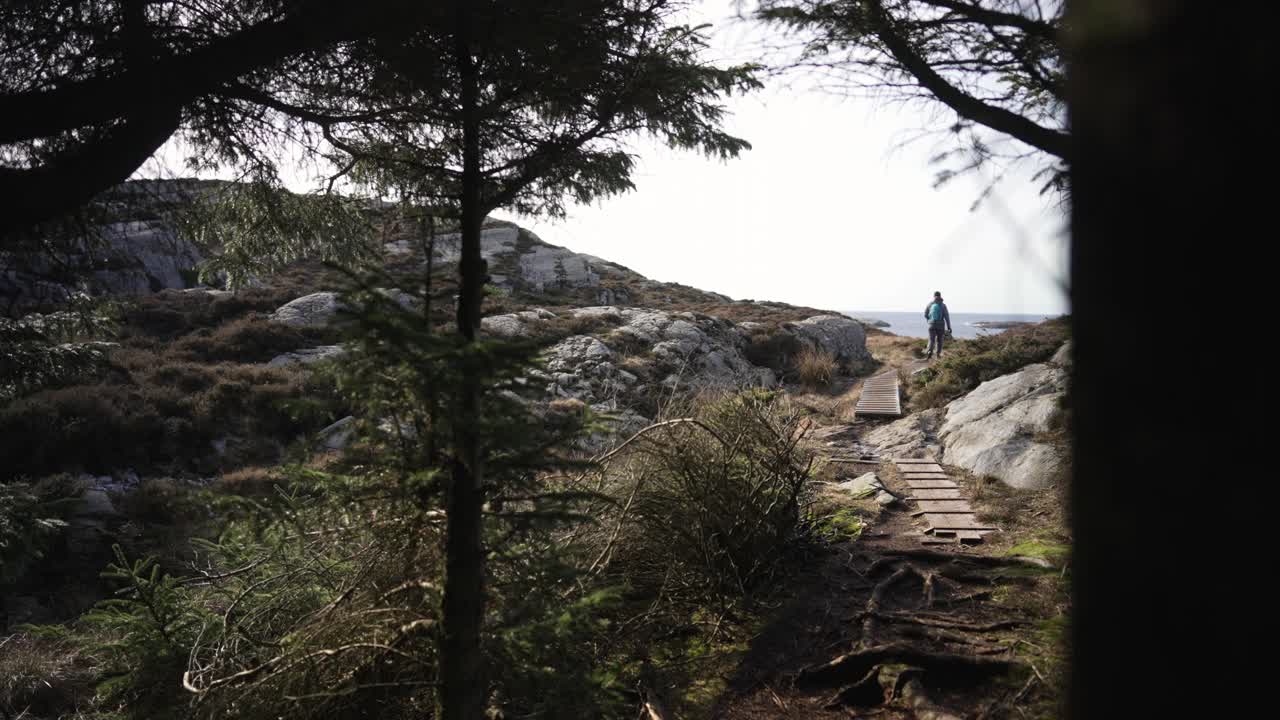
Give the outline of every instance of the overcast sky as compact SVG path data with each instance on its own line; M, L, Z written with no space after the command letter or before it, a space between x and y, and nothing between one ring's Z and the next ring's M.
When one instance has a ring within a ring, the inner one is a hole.
M1063 313L1068 307L1061 288L1066 271L1065 220L1028 177L1001 183L993 196L972 213L970 209L984 185L981 175L963 176L937 190L929 158L947 145L937 136L914 142L905 142L938 123L919 108L894 108L870 99L844 99L790 83L773 82L765 92L730 99L728 129L754 145L743 157L724 163L642 142L634 146L639 158L635 192L574 210L564 222L512 217L547 242L615 261L654 279L682 283L738 298L768 299L838 310L918 310L934 290L942 290L952 312ZM732 18L733 0L705 0L702 19L715 25L714 52L738 61L755 60L760 32Z

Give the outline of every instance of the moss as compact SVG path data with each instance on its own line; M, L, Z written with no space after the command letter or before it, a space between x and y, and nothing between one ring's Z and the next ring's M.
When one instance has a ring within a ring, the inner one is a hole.
M839 542L856 540L866 528L866 522L864 518L864 511L856 507L845 507L837 510L833 513L818 520L815 524L815 529L819 536L831 542Z
M1070 555L1070 548L1065 545L1037 540L1032 540L1019 543L1006 551L1005 556L1018 556L1038 558L1050 561L1056 565L1060 565Z

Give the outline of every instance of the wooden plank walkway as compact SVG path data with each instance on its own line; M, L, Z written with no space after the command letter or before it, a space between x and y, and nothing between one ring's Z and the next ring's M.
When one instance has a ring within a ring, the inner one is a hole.
M902 410L898 382L898 377L896 371L890 371L869 378L864 382L858 402L855 408L855 417L862 416L902 416Z
M916 503L920 509L912 516L920 516L928 526L923 541L926 545L950 542L971 543L982 542L983 533L997 530L993 525L979 521L959 485L948 477L942 467L935 460L925 458L921 459L895 459L894 464L913 494L906 499Z

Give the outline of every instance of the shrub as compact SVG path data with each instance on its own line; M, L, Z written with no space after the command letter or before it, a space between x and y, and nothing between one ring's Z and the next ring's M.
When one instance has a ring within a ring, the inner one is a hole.
M605 484L615 501L611 509L601 509L598 552L610 565L610 574L651 598L692 606L735 602L770 577L798 525L800 499L810 475L810 458L798 447L805 430L798 414L771 392L753 391L708 400L692 417L657 425L605 467Z
M169 350L176 358L211 362L227 361L241 363L254 363L267 361L278 355L331 338L321 331L297 328L268 320L250 317L236 320L213 329L202 329L186 335L175 342Z
M323 401L332 388L295 370L232 364L205 365L168 360L147 351L124 351L122 371L132 382L113 384L104 383L41 391L0 408L0 431L7 440L0 449L0 478L68 471L106 472L129 466L142 471L198 468L213 455L212 441L220 437L238 436L246 439L244 460L263 460L275 453L277 446L333 420L330 406Z

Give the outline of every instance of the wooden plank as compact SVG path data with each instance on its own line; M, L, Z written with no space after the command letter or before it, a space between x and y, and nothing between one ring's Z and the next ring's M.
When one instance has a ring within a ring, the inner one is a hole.
M894 461L897 464L933 464L937 462L936 460L929 458L895 458Z
M944 536L935 536L937 537L926 536L921 539L921 543L927 545L951 545L956 543L956 539L948 534Z
M979 522L973 514L969 513L928 513L924 516L926 522L935 529L958 530L989 530L994 528L988 524Z
M959 487L954 481L948 480L906 480L907 485L914 490L919 489L958 489Z
M959 499L948 499L946 500L918 500L917 503L923 512L930 513L971 513L974 511L967 500Z
M983 538L981 533L977 531L962 530L956 533L957 538L961 544L974 544L982 542Z
M940 473L944 472L941 466L935 463L930 464L915 464L907 471L914 472L929 472Z
M962 493L961 489L913 489L911 499L918 500L946 500L963 499Z
M909 470L903 471L903 477L906 479L948 479L949 477L946 473L936 472L918 472Z

